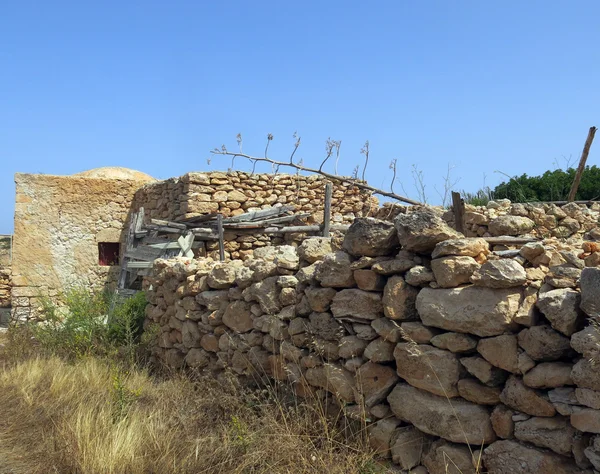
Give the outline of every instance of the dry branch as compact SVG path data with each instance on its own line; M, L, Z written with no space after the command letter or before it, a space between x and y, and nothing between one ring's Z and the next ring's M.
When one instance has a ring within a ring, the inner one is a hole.
M239 152L230 152L224 146L220 149L211 150L211 154L229 156L233 159L240 157L247 159L255 165L258 162L266 162L277 168L282 167L290 167L302 171L321 175L332 180L339 181L345 181L350 182L355 186L362 189L406 203L416 205L422 205L422 203L400 195L373 187L355 178L346 178L339 176L317 169L310 168L293 162L285 162L279 161L266 157L257 157Z

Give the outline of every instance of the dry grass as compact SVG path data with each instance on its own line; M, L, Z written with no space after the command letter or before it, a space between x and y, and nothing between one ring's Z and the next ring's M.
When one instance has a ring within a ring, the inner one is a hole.
M258 392L241 389L230 379L199 378L194 380L176 373L165 379L152 378L142 370L125 371L104 360L87 357L71 364L57 357L8 357L0 352L0 473L82 473L129 473L352 473L371 474L387 472L386 468L377 464L366 446L364 434L360 427L350 430L325 416L323 404L312 401L301 404L286 401L285 397L272 388Z

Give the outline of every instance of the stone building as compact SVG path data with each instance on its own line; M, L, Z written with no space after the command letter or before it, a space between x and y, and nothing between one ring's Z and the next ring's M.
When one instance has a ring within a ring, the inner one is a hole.
M129 216L141 207L145 209L146 221L153 218L175 220L216 212L228 217L259 209L286 204L294 204L296 213L309 213L308 223L320 223L323 219L324 193L326 179L321 176L299 176L229 172L189 173L181 177L158 181L143 173L122 168L101 168L70 176L60 176L36 174L16 174L16 199L12 273L12 314L15 319L29 319L39 305L39 297L57 295L59 291L74 286L99 287L114 285L117 281L124 249ZM359 189L345 181L333 182L332 217L335 222L351 222L354 218L367 215L378 207L378 200L368 192ZM235 259L249 257L255 248L282 243L282 238L242 236L226 233L226 256ZM217 244L209 241L203 251L210 256Z
M28 319L37 305L39 297L56 295L59 290L74 286L98 287L115 282L119 272L118 263L123 251L124 229L135 192L144 184L155 180L146 174L122 168L101 168L70 176L61 176L37 174L15 174L16 196L12 264L12 310L14 319Z

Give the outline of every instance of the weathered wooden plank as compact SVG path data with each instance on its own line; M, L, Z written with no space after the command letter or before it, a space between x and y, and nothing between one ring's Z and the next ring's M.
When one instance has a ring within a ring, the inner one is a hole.
M143 226L145 217L145 211L144 207L140 207L136 215L135 220L135 232L140 232L143 230Z
M135 238L135 231L137 219L137 214L135 213L131 215L126 238L125 247L125 252L129 250L133 249L133 242ZM121 268L118 282L117 283L117 289L125 289L127 282L128 271L127 273L128 263L129 259L125 256L123 256L123 260L121 264Z
M225 259L224 248L224 237L223 222L223 218L222 214L217 215L218 230L219 252L220 257L220 261L224 261Z
M464 202L459 193L454 191L451 193L452 199L455 225L455 229L460 233L464 233L464 213L465 207Z
M268 216L277 216L294 210L296 207L289 205L291 206L285 206L275 207L258 211L255 211L228 218L223 220L223 223L226 224L237 222L241 222L262 219Z
M145 229L153 231L168 233L181 234L186 231L185 230L178 228L173 227L154 224L147 224L146 226L145 224Z
M127 261L127 268L130 269L150 268L152 267L154 262L129 261L128 263Z
M308 226L294 226L278 228L276 227L271 228L267 228L263 230L255 233L275 234L296 233L300 233L321 232L321 226L317 225L310 225ZM340 224L331 225L330 230L333 231L345 232L349 229L350 225Z
M189 232L184 236L179 237L178 242L180 247L180 251L179 256L181 256L189 258L193 258L193 251L191 250L194 239L194 233Z
M522 237L502 236L496 237L483 237L489 244L494 245L521 245L532 242L539 241L539 239L533 238Z
M309 217L312 213L303 213L299 214L291 215L289 216L279 217L257 221L244 222L238 223L224 224L224 227L228 229L258 228L263 227L267 227L274 224L280 223L291 222L295 220L303 219Z
M143 245L139 245L132 250L126 251L125 255L127 258L140 260L147 261L152 261L156 259L161 257L165 250L158 248L153 248L149 246Z
M148 244L147 247L148 247L165 250L170 249L179 249L181 248L179 243L175 241L171 241L173 242L158 243ZM199 242L193 242L192 244L192 248L199 248L203 245Z
M161 226L179 229L184 230L184 231L188 229L188 226L186 224L174 222L166 220L155 219L151 219L152 224Z
M332 187L332 183L326 183L325 192L324 214L323 229L322 233L323 237L329 237L330 235L331 208L332 194L333 190Z

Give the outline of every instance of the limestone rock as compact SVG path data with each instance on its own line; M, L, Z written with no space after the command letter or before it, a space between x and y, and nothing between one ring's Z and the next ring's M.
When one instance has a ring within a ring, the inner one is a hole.
M350 256L344 252L339 251L325 256L319 266L316 274L316 278L323 287L346 288L354 287L355 283L353 272L350 267L352 261Z
M422 321L425 325L437 327L446 330L473 334L483 337L499 335L516 326L512 320L518 311L522 293L517 289L493 289L470 286L451 289L437 289L425 288L420 291L416 299L416 307Z
M405 275L405 280L409 285L416 286L426 286L431 282L435 281L435 277L432 271L427 268L423 266L418 265L408 270Z
M481 254L487 255L489 252L489 245L485 239L481 238L463 238L459 239L452 239L443 241L437 244L432 254L432 258L434 259L446 256L465 256L476 257Z
M394 321L387 318L379 318L372 321L371 326L377 333L381 337L385 340L394 343L398 342L401 338L401 328L399 324Z
M358 270L354 270L354 278L359 289L367 291L382 291L384 288L387 281L385 277L371 270L367 269L360 269Z
M393 276L389 278L384 290L382 302L384 315L391 319L404 321L417 319L417 312L415 304L418 293L417 289L407 284L401 276Z
M372 257L388 255L399 246L398 236L392 223L372 218L357 218L353 222L345 235L342 247L351 255L358 256L368 256Z
M477 346L477 351L491 364L509 372L517 374L520 373L518 365L518 360L519 350L516 336L512 335L501 335L496 337L481 339Z
M420 430L426 433L459 443L465 443L477 445L492 443L496 437L491 425L489 414L485 408L461 399L454 399L451 406L445 397L440 397L418 389L406 384L397 384L388 397L388 401L392 410L397 417L412 424Z
M354 335L349 336L341 337L339 348L339 356L346 359L362 356L363 353L368 344L366 341L360 339Z
M444 221L432 208L427 207L423 207L405 214L399 214L396 218L394 223L398 234L398 238L403 249L418 252L426 253L432 251L438 243L448 239L459 238L463 236L447 225Z
M514 423L512 416L514 412L509 408L504 405L497 405L492 412L491 417L491 422L494 430L497 436L503 439L509 439L514 437Z
M508 288L521 286L526 282L527 278L526 273L522 265L511 259L501 259L497 260L490 260L483 264L471 277L471 282L478 286L493 288Z
M325 256L333 251L331 243L331 238L325 237L312 237L302 241L301 245L298 248L298 254L301 259L306 261L311 264L324 259Z
M497 386L502 385L509 375L506 372L493 366L481 357L476 356L472 357L464 357L460 359L461 364L465 367L468 372L486 385L494 387Z
M417 263L412 259L401 257L395 257L397 258L383 260L372 265L371 269L375 272L382 275L387 276L404 273L405 272L417 265Z
M356 371L356 386L364 398L364 402L367 407L372 407L386 399L386 398L399 379L393 368L371 362L367 362Z
M526 217L518 216L505 215L494 218L489 224L488 230L492 236L517 236L525 234L531 231L535 225L534 221Z
M312 368L307 370L305 376L308 383L314 386L322 388L331 392L345 402L355 402L355 393L354 378L352 374L338 365L327 363L322 366Z
M280 290L277 284L278 277L272 276L253 284L246 290L259 304L264 313L269 314L277 314L281 309L281 303L279 298Z
M312 334L321 338L334 341L340 340L344 333L344 330L340 323L328 312L322 312L320 313L314 312L309 315L309 329Z
M392 458L393 462L399 465L401 469L409 470L420 464L421 456L431 441L430 437L413 426L405 426L397 429L394 435L395 439L391 447Z
M573 384L571 378L572 364L561 362L545 362L537 365L523 376L523 382L526 386L539 389L550 388L555 388Z
M331 304L331 311L336 318L352 317L367 320L373 320L379 318L384 309L382 304L381 293L369 292L358 289L345 289L336 293Z
M253 321L249 304L243 301L234 301L228 305L223 316L222 320L225 325L237 333L243 333L251 331L253 328Z
M575 392L577 401L582 405L595 409L600 409L600 392L593 390L585 388L576 388Z
M376 454L385 457L390 457L390 446L393 434L401 421L393 417L389 417L378 421L368 426L367 429L369 444Z
M190 367L195 368L199 368L206 367L210 363L210 359L208 353L202 349L197 348L193 348L188 351L185 357L185 363Z
M457 386L458 392L461 397L467 400L480 405L497 405L500 401L499 397L502 389L495 387L491 387L484 385L473 379L466 378L458 381Z
M461 353L473 351L477 346L477 340L474 338L465 334L449 332L450 333L445 333L434 336L431 340L431 344L435 347L457 353Z
M463 372L462 367L456 355L448 351L441 350L426 344L417 345L409 343L399 343L393 352L396 362L398 375L413 386L441 396L458 397L457 383Z
M596 324L591 324L581 331L572 334L570 343L572 348L585 357L589 359L598 359L600 355L600 329Z
M537 305L540 310L550 322L552 327L566 336L570 336L575 332L580 329L583 323L583 313L579 310L580 298L580 294L575 290L565 288L548 291L539 295Z
M515 376L511 376L507 381L503 390L500 396L500 400L506 405L517 410L534 416L551 417L556 413L554 406L548 401L541 397L536 391L526 387L520 379Z
M423 455L422 462L430 474L475 474L481 471L481 466L477 469L477 461L467 446L448 442L443 440L437 440L430 445Z
M600 391L600 372L597 363L584 358L578 361L573 367L571 374L571 378L574 384L581 388L585 388L593 390Z
M232 286L236 278L238 266L233 264L230 262L221 262L216 264L208 275L207 284L214 289L224 289Z
M539 474L543 473L562 474L591 474L591 471L586 471L582 470L570 459L547 450L543 450L527 446L512 440L500 440L490 445L484 450L483 459L485 466L490 473L499 474Z
M600 410L597 410L589 408L585 408L575 412L570 416L570 421L572 426L580 431L585 432L596 433L600 433Z
M541 325L522 330L518 335L518 342L520 347L524 349L531 358L537 361L551 361L560 359L570 354L571 350L569 339L555 331L546 325Z
M569 419L561 416L556 416L551 418L539 417L533 417L527 420L518 422L515 425L514 435L519 440L530 443L538 447L550 449L559 454L570 456L572 448L575 431L569 422Z
M309 304L312 310L318 312L324 312L330 310L330 305L333 299L337 292L334 288L323 288L311 286L305 289L305 293Z
M373 362L389 362L394 360L394 354L395 344L387 341L381 338L377 338L370 342L364 351L363 356Z
M470 279L474 272L481 266L476 262L474 258L467 256L448 256L432 260L431 267L437 283L441 288L453 288L465 283L469 283Z
M419 344L428 344L434 336L440 333L438 329L425 326L420 322L414 321L400 322L401 334L402 339Z

